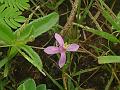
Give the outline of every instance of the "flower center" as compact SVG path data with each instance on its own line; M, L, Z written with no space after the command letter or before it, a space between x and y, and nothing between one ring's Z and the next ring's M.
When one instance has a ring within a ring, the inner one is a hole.
M59 46L59 51L61 52L65 52L66 50L67 49L62 46Z
M68 48L68 46L67 42L66 42L63 47L66 49Z
M68 46L66 42L63 46L59 46L59 51L61 52L65 52Z

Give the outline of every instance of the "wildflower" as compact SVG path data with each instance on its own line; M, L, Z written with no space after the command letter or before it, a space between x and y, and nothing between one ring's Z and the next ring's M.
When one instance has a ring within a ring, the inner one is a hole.
M60 68L63 67L66 61L66 53L65 55L66 51L70 51L73 52L78 50L79 46L80 45L75 44L71 44L67 45L66 42L65 44L63 39L59 34L55 33L55 38L59 45L60 46L49 46L46 48L44 50L45 53L53 55L54 54L60 53L61 54L58 64Z

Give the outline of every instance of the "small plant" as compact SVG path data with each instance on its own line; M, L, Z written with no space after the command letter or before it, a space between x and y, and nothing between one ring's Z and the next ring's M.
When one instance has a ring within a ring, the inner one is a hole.
M24 11L24 10L29 8L30 6L28 2L30 1L28 0L0 0L0 19L1 23L2 23L8 27L10 27L14 29L16 29L21 26L21 22L22 24L25 20L25 18L26 17L22 16L22 11Z
M31 46L26 45L28 41L29 42L32 41L37 37L43 33L49 30L51 30L49 29L53 27L51 26L54 26L57 22L59 17L57 13L53 12L55 13L52 13L44 17L42 17L31 22L21 28L17 29L14 33L11 29L11 28L5 26L4 24L0 23L0 40L2 43L0 44L4 45L1 47L9 47L10 49L8 50L8 54L4 59L0 61L0 68L4 66L5 64L5 68L4 72L5 71L9 71L7 70L10 63L9 63L12 58L19 52L22 55L31 63L36 67L38 68L38 70L44 74L42 70L43 64L42 66L42 62L38 54L33 50ZM7 76L7 73L5 72L4 75L5 76Z
M46 88L46 84L40 84L40 85L36 86L35 81L33 79L28 79L23 82L22 84L19 85L19 87L17 88L17 90L49 90ZM50 90L50 89L49 89Z

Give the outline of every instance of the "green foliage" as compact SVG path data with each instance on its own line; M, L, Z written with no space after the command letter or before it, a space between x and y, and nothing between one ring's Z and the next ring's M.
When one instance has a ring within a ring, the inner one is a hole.
M50 1L52 2L47 3L47 7L49 7L49 8L54 10L54 9L58 8L60 4L62 4L64 0L53 0L55 1Z
M94 34L99 35L99 36L104 38L114 43L120 43L120 41L113 35L103 31L100 31L92 29L85 29L85 30L93 33Z
M0 40L7 44L7 45L12 44L13 44L13 42L15 39L15 37L12 31L9 27L7 27L3 24L0 22Z
M37 86L36 90L48 90L46 88L46 84L41 84Z
M119 12L116 18L111 15L108 8L105 4L103 0L98 1L100 2L102 11L101 12L102 14L108 22L112 25L112 29L114 29L118 31L116 32L120 32L120 24L119 26L120 22L120 14ZM100 64L113 63L120 63L120 56L114 56L110 55L112 56L99 56L98 59L98 63ZM118 41L119 43L118 39L113 38L112 36L106 34L102 34L105 35L102 37L106 37L110 38L109 41L111 38L112 42L113 40L117 42Z
M22 41L26 40L27 42L32 40L30 39L33 38L33 39L37 37L43 33L46 32L55 25L59 18L57 13L53 12L55 13L52 13L48 15L41 18L35 20L31 22L23 28L23 30L18 29L16 32L17 38L18 41Z
M25 21L25 17L21 16L22 12L18 10L14 9L16 8L10 7L5 7L4 3L3 5L0 6L0 19L1 23L5 24L6 26L11 27L15 29L21 26L20 22L21 23Z
M25 18L26 17L22 16L22 11L24 11L24 9L28 9L30 7L28 3L30 1L28 0L0 0L0 19L1 23L5 24L7 27L12 27L10 28L16 29L21 26L21 22L22 24L25 20Z
M116 19L113 19L109 12L105 10L104 9L102 13L103 15L106 19L116 30L120 32L120 27L115 20Z
M27 80L16 89L18 90L36 90L36 85L33 79L29 79Z
M28 5L29 0L0 0L0 3L5 4L8 8L9 6L15 8L15 10L18 10L19 9L23 11L24 9L28 9L29 7L29 3Z
M115 20L116 23L119 27L120 23L120 11L117 15L116 19ZM115 29L114 25L113 27L112 25L112 29Z
M26 59L36 67L37 67L40 72L44 74L42 70L43 67L42 62L39 56L30 46L26 45L25 44L30 41L31 36L33 36L35 38L42 34L43 33L47 32L51 28L56 24L59 18L59 15L56 13L52 13L44 17L42 17L33 21L30 23L26 25L24 29L18 29L15 34L15 32L11 32L13 31L8 27L5 25L1 23L0 24L0 41L2 41L6 43L6 46L9 45L7 46L11 45L11 49L8 51L8 55L2 60L0 62L0 69L3 66L8 64L9 62L7 61L10 61L18 52L22 54ZM8 67L6 67L5 74L4 72L5 76L7 76L7 75L6 71ZM32 33L29 32L31 32L31 28L32 29ZM33 26L35 28L32 28Z
M102 11L101 12L105 19L111 24L113 28L117 30L119 32L120 32L119 19L119 13L117 17L118 18L114 18L113 15L112 17L109 11L105 9L108 9L105 7L106 8L102 7L105 6L104 0L99 0L99 3L100 1Z
M81 24L73 23L76 25L83 28L85 30L94 34L99 35L99 36L104 38L114 43L120 43L120 40L119 40L113 35L103 31L96 30L92 28L88 28L90 27L79 25Z
M1 60L0 61L0 68L2 68L5 64L9 63L7 62L9 61L16 55L18 51L17 52L16 48L12 47L10 50L9 52L8 50L8 55L4 58Z
M36 87L35 81L32 79L28 79L26 80L21 84L20 85L17 89L18 90L49 90L47 89L45 84L41 84Z
M20 45L18 49L17 49L29 62L39 69L39 71L43 73L44 74L42 71L43 66L42 63L42 62L39 56L30 46L24 45ZM24 52L23 53L23 51L24 51Z
M99 56L98 58L98 62L99 64L112 63L120 63L120 56Z
M73 84L73 83L69 77L68 82L68 90L75 90L75 88Z

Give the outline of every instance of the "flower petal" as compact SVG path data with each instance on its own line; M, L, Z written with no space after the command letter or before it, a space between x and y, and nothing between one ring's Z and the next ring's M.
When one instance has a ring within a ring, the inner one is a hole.
M70 44L67 49L67 51L77 51L79 47L79 45L75 44Z
M44 51L45 53L50 54L54 54L59 53L59 48L54 46L50 46L44 49Z
M62 54L61 52L61 56L58 64L59 64L59 66L61 69L64 65L66 61L66 55L64 51Z
M64 45L64 40L63 39L59 34L55 33L55 38L61 47L62 46Z

